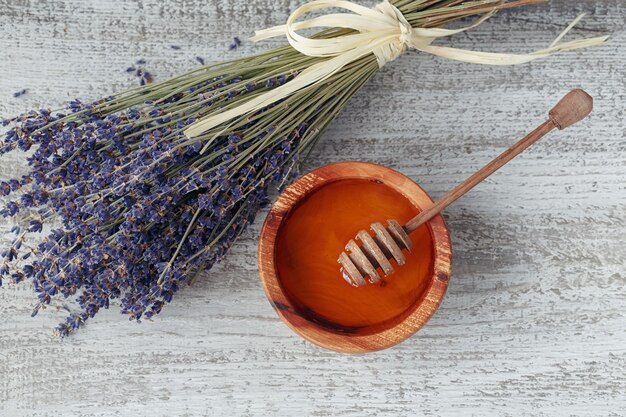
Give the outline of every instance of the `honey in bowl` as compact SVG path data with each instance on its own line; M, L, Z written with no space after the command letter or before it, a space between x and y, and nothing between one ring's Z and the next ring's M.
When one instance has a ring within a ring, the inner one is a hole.
M344 179L324 184L301 200L290 212L280 229L276 247L276 266L279 281L287 296L304 317L334 331L356 331L363 333L374 331L386 322L404 315L414 303L419 302L429 286L433 270L433 245L430 231L426 225L410 235L415 248L406 255L406 265L400 266L394 265L395 272L380 283L354 288L343 279L337 259L347 242L355 236L357 232L372 223L389 219L396 219L402 223L413 217L418 210L402 194L378 180L354 179Z
M259 241L259 272L264 291L280 318L299 335L327 349L350 353L362 353L385 349L404 341L420 329L435 313L445 294L450 276L451 256L449 234L442 217L438 215L410 235L414 247L410 252L404 251L407 261L402 267L392 261L395 272L380 283L354 287L344 280L338 259L346 244L360 230L368 228L371 223L394 219L402 223L433 203L428 194L409 178L398 172L379 165L357 162L345 162L321 167L300 178L281 194L266 218Z

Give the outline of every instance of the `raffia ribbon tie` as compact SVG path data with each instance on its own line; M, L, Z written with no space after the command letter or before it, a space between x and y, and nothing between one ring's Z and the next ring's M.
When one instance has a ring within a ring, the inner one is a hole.
M374 54L380 67L397 58L408 48L462 62L491 65L513 65L526 63L561 51L584 48L604 43L609 36L602 36L561 43L562 38L583 18L584 14L577 17L554 41L548 48L525 54L495 53L468 50L432 45L435 39L454 35L476 27L492 16L494 12L482 16L469 26L456 29L412 27L399 9L386 0L371 9L346 0L314 0L301 6L290 15L286 24L258 31L251 40L255 42L284 35L292 47L306 56L329 58L309 67L289 82L252 99L236 107L215 115L208 116L192 124L185 132L186 137L196 137L238 117L252 113L287 97L304 88L323 82L350 63L370 54ZM345 28L357 32L331 38L312 38L296 33L302 29ZM353 13L330 13L299 22L300 17L312 11L334 8L343 9ZM218 137L226 128L214 134Z

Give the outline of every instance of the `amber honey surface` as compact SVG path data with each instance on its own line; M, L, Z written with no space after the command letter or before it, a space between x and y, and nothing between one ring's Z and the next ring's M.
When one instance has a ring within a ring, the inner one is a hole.
M351 286L343 279L337 259L346 244L361 229L369 230L369 225L374 222L384 223L388 219L396 219L402 224L414 216L419 210L404 196L389 186L379 182L359 179L337 180L322 186L303 199L290 213L281 227L276 244L275 261L280 284L299 314L332 330L340 331L344 328L364 330L404 316L412 306L419 302L430 286L433 269L433 245L429 227L425 225L411 235L415 248L409 253L405 252L408 262L401 268L392 260L395 271L391 276L384 278L384 284L368 285L357 288Z

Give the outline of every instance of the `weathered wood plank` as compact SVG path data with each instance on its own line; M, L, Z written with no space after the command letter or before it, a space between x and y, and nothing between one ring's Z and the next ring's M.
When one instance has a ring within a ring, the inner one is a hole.
M349 416L478 415L483 416L560 415L626 415L626 274L624 269L626 228L626 76L625 3L620 0L553 1L546 5L500 14L486 25L448 41L457 47L523 51L546 45L579 11L591 12L574 36L600 31L614 33L611 43L602 48L565 54L516 68L484 68L411 53L386 67L353 101L325 135L306 167L347 159L372 161L389 165L417 179L433 196L440 196L539 122L557 98L574 86L583 87L596 97L596 113L580 126L546 140L448 210L446 216L453 237L454 269L447 298L434 319L416 337L389 351L354 358L323 351L299 339L280 322L265 299L257 280L256 242L262 215L225 260L193 288L185 288L154 322L138 325L128 322L114 310L101 314L75 337L59 342L49 332L63 314L51 311L34 320L29 317L34 292L26 285L2 287L0 300L0 416L101 416L342 415ZM195 55L214 61L266 48L246 43L240 51L227 51L232 38L284 20L299 2L267 0L200 1L114 0L0 0L0 115L7 116L41 105L56 107L73 97L97 97L135 83L124 69L140 57L160 79L195 66ZM12 158L0 158L0 178L6 178L24 165ZM0 221L0 244L7 243L9 222ZM13 99L12 92L28 87L26 96Z

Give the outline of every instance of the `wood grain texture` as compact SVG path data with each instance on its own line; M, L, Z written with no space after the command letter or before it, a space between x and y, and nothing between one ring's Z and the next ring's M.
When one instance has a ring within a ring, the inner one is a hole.
M611 43L601 48L563 54L524 66L489 68L452 62L412 52L390 64L371 81L326 133L305 169L343 160L363 160L389 165L418 181L437 198L540 122L553 100L576 86L586 89L596 100L596 110L588 120L541 143L446 211L455 251L453 273L446 298L434 318L414 337L391 350L356 358L324 351L294 335L276 316L260 288L256 266L256 241L263 215L234 248L226 260L192 288L185 288L155 321L136 325L112 310L100 315L76 336L60 342L49 335L63 313L50 310L37 319L29 318L34 292L26 285L0 288L0 415L13 417L48 416L361 416L626 416L626 119L626 36L624 29L626 6L623 0L552 0L548 5L501 13L481 27L445 42L458 47L521 51L544 46L579 12L591 13L573 35L612 32ZM0 0L0 114L7 116L41 105L56 107L72 97L96 98L135 83L124 68L142 56L159 80L193 66L196 54L210 62L259 50L268 46L245 43L240 51L228 52L231 37L284 21L299 0ZM0 179L23 170L23 163L6 157L0 160ZM10 223L0 222L0 243L6 245ZM28 87L28 95L14 99L11 93ZM182 46L180 52L169 48L170 43Z

